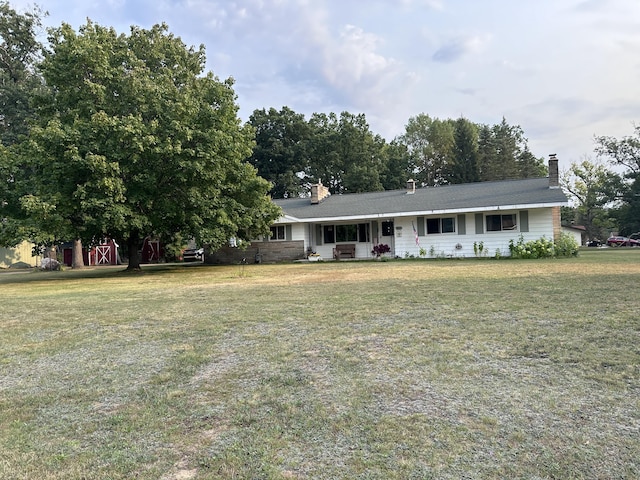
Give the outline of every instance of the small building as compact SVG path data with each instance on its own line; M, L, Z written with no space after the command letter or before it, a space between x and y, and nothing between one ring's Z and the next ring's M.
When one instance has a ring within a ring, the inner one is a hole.
M34 244L28 241L24 241L15 247L10 248L0 247L0 268L9 268L17 265L35 267L40 265L43 258L39 255L34 256L33 253Z
M143 242L143 246L141 252L140 261L144 264L153 263L157 263L161 261L164 257L164 247L161 241L157 239L150 237L146 237Z
M104 239L101 243L90 248L88 252L86 264L89 266L94 265L116 265L120 263L119 258L119 251L118 253L119 246L113 239Z

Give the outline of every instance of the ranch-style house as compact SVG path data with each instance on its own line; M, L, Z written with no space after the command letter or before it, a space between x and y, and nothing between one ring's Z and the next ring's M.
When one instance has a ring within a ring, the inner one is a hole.
M338 195L329 195L328 189L321 184L312 186L310 197L273 200L283 211L283 215L271 226L271 236L253 241L247 249L224 248L214 253L207 262L226 263L241 261L269 262L309 258L326 260L351 258L365 259L374 257L374 247L380 244L387 245L390 250L386 255L403 257L416 256L472 257L480 254L509 256L509 240L518 241L521 235L525 242L545 237L554 241L561 233L560 207L569 204L559 185L558 161L555 155L549 155L549 177L474 183L422 188L416 188L415 182L409 181L405 190Z

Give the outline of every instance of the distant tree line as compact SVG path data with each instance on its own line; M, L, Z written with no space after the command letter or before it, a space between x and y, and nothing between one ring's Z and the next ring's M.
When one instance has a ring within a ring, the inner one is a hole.
M285 106L278 111L274 108L255 110L247 122L256 130L256 143L249 162L257 168L260 175L274 184L271 193L274 198L296 197L307 193L309 184L321 180L332 193L353 193L403 188L410 177L421 186L429 186L545 176L547 171L543 158L537 158L530 152L522 128L509 125L505 119L493 126L475 124L465 118L441 120L422 114L409 119L404 134L389 142L371 131L364 114L352 114L344 111L340 115L313 113L309 119Z

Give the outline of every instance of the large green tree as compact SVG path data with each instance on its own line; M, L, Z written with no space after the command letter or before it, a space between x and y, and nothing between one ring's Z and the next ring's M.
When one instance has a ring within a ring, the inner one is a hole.
M484 125L479 128L478 149L479 153L478 162L478 167L481 181L490 181L545 176L547 171L543 158L535 157L528 148L528 142L521 127L517 125L509 125L504 117L501 122L491 127Z
M455 141L454 134L454 122L450 120L441 120L432 118L423 113L410 118L405 128L405 132L399 139L407 148L410 158L412 175L419 185L426 186L432 186L448 183L448 173L453 162Z
M585 227L588 239L592 240L596 239L604 240L613 226L613 221L611 217L609 208L616 200L622 186L619 176L600 163L586 159L578 163L572 163L568 170L561 174L561 186L571 197L575 206L575 221Z
M608 136L602 136L596 137L596 154L608 159L614 166L624 168L623 176L624 180L623 188L619 199L622 204L617 212L621 233L628 234L640 232L640 126L636 125L634 129L634 134L630 136L625 136L619 139Z
M448 172L448 179L451 184L478 182L480 179L478 165L478 127L466 119L461 117L455 121L454 128L454 146L452 163L449 167Z
M306 179L305 175L308 165L308 156L307 151L310 143L311 129L303 114L298 114L286 106L279 111L274 108L257 110L250 116L249 123L256 131L256 144L248 161L258 169L259 174L273 184L271 194L273 198L284 198L301 196L305 191Z
M232 238L249 239L265 233L279 212L267 196L271 184L258 176L254 167L243 161L250 156L254 133L252 127L240 125L232 80L220 81L210 72L204 73L205 57L204 46L187 48L180 39L169 33L166 25L157 25L148 30L132 27L129 36L88 21L77 33L67 24L50 31L49 44L41 68L48 87L53 91L50 101L42 106L39 126L31 131L32 170L38 173L38 187L28 199L32 213L47 212L39 218L58 233L90 242L107 235L127 244L130 270L140 268L138 252L143 239L150 234L169 241L177 235L217 248Z
M367 122L364 114L352 114L348 112L342 112L339 117L333 113L329 114L313 114L309 121L312 133L308 151L309 159L308 176L315 181L320 180L329 187L330 192L335 194L364 192L382 190L381 173L384 163L384 140L379 136L372 133Z
M516 160L519 152L519 146L521 135L521 130L517 127L508 124L504 117L500 123L492 126L492 145L494 149L493 154L487 158L488 162L484 165L482 169L485 175L484 180L501 180L518 178L518 172Z
M383 160L383 164L380 173L380 178L384 190L405 189L407 181L412 178L409 156L406 145L396 139L384 145L382 150Z

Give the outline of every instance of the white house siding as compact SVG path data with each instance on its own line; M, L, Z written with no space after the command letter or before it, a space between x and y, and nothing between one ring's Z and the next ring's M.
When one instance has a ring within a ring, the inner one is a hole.
M308 224L299 223L295 223L291 225L291 240L296 241L300 240L304 240L306 245L309 241L308 228Z
M432 217L447 217L454 216L456 220L456 232L452 233L425 235L419 236L419 245L415 244L414 226L418 232L418 217L400 217L395 220L395 230L396 234L393 240L395 247L395 255L402 257L409 255L419 257L421 248L425 250L427 258L432 254L436 256L457 257L475 257L474 243L478 244L482 241L484 256L495 256L498 250L501 256L509 256L509 240L517 242L521 234L525 241L536 240L544 236L550 239L553 231L552 213L550 208L527 210L528 214L528 232L523 232L520 216L521 210L507 210L483 212L483 228L486 223L484 217L488 214L505 214L516 213L518 225L516 230L497 232L485 232L481 234L476 234L475 213L465 213L464 234L460 234L460 226L458 222L458 215L446 214Z
M553 239L553 217L551 208L537 208L535 209L510 209L480 212L465 212L445 213L441 215L431 215L400 217L394 219L394 236L382 236L382 222L392 218L368 220L357 220L314 223L299 222L283 223L287 231L287 241L304 242L305 257L309 250L319 254L326 259L332 259L335 243L324 244L323 239L318 239L319 230L326 225L355 224L368 223L370 227L370 242L346 242L356 244L356 258L364 259L373 257L371 250L375 244L386 244L390 246L392 254L401 257L411 256L419 257L421 248L426 257L475 257L474 244L478 245L482 242L484 256L493 257L498 252L503 256L509 256L509 241L517 242L521 235L525 241L536 240L542 237ZM486 227L486 215L515 213L517 217L517 229L508 231L476 233L476 213L482 213L483 231ZM419 244L416 244L416 236L414 231L421 232L418 219L455 217L456 233L432 234L419 235ZM528 228L523 228L522 211L526 211ZM464 215L464 228L458 223Z

